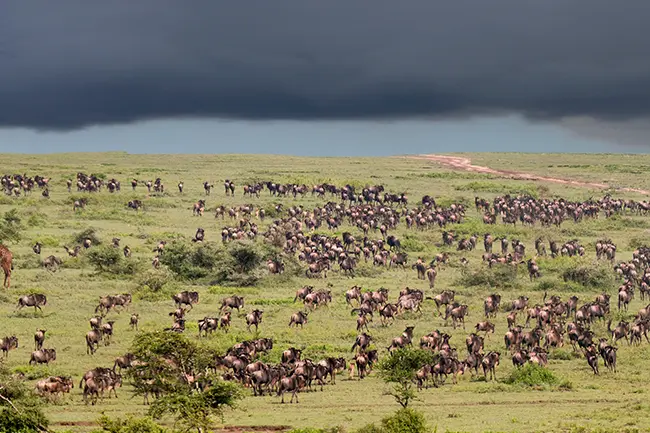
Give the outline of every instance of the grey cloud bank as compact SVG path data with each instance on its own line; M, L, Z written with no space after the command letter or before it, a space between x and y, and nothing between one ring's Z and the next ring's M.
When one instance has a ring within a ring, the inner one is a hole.
M79 0L4 0L0 17L0 126L66 130L101 124L115 124L162 118L209 118L271 120L441 118L514 113L537 119L554 120L574 115L616 121L647 117L650 112L650 1L628 0L624 3L607 0L482 1L392 0L332 0L314 3L301 0L201 1L154 0L91 2Z

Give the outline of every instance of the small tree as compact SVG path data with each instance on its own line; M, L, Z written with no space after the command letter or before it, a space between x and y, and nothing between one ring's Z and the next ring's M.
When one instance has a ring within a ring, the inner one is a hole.
M0 220L0 243L6 242L11 241L9 242L15 243L21 240L21 231L23 227L21 220L16 209L11 209L5 213Z
M417 395L413 389L413 385L416 373L420 368L427 364L432 364L434 360L433 356L430 352L419 349L400 349L392 352L386 357L381 360L378 366L379 375L386 383L394 385L390 393L403 408L407 407L410 401L417 398Z
M172 415L186 431L195 430L200 433L206 431L212 422L212 416L222 416L225 407L233 407L242 396L240 389L236 384L225 382L215 375L205 373L213 363L214 356L209 350L181 334L165 332L154 332L137 334L132 345L131 351L141 363L127 373L134 388L136 394L144 395L155 389L155 393L159 396L150 408L149 415L158 420L166 415ZM195 379L192 385L185 379L191 376Z

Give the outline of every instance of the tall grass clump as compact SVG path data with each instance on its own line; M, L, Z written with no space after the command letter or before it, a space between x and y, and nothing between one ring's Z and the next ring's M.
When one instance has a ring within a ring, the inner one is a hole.
M462 269L460 278L457 281L455 285L467 287L475 287L480 286L495 287L507 289L511 289L520 288L522 284L517 278L518 272L516 267L508 265L496 265L491 268L486 267L482 267L478 269Z
M504 381L506 384L513 385L520 385L530 387L552 386L561 383L560 379L550 370L537 364L529 363L520 368L515 368L511 373Z

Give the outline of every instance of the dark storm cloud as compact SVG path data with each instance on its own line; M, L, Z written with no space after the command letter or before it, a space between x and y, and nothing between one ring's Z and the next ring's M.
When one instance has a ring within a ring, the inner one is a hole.
M0 125L66 129L104 123L118 123L166 117L209 117L262 119L334 119L457 116L514 112L541 119L581 116L624 120L650 114L650 0L569 0L404 0L259 0L239 1L119 0L92 2L85 0L5 0L0 7Z

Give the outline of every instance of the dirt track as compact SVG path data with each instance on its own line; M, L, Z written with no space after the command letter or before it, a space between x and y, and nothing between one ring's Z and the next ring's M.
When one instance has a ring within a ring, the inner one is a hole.
M542 181L575 186L603 189L611 188L609 184L587 182L558 178L541 176L533 174L513 171L495 169L484 166L472 165L469 158L442 155L421 155L410 157L410 158L426 160L438 163L444 166L458 170L492 174L503 177L520 180ZM631 192L650 195L650 191L636 188L619 188L620 191Z

